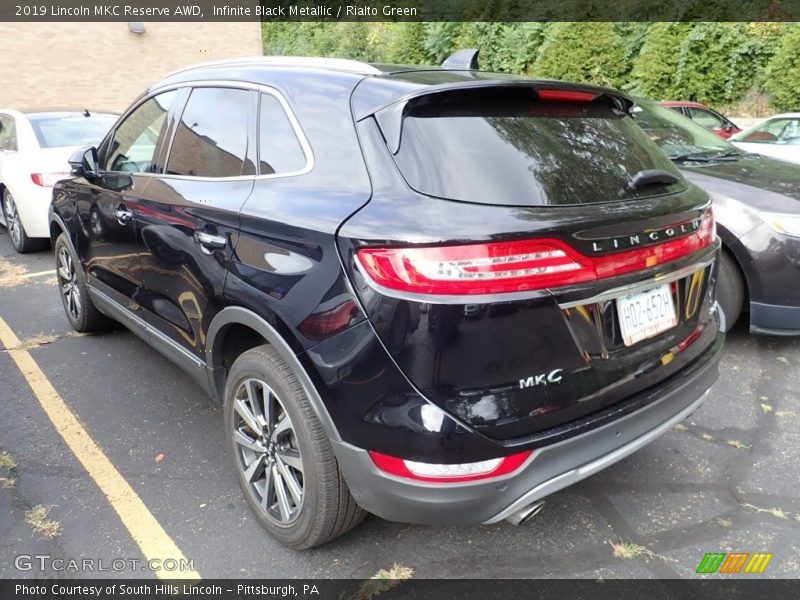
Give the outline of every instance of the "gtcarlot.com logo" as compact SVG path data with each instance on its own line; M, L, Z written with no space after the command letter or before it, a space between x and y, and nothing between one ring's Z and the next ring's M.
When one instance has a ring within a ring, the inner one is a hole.
M55 558L48 554L22 554L15 557L15 566L17 570L26 571L37 569L44 571L69 572L103 572L142 571L194 571L193 560L184 558L178 559L171 558L142 560L134 558L89 558L73 559Z
M729 553L720 552L718 553L707 553L702 560L697 568L696 573L703 574L711 574L715 573L726 574L759 574L764 572L773 557L773 553L762 553L758 552L754 553L741 552Z

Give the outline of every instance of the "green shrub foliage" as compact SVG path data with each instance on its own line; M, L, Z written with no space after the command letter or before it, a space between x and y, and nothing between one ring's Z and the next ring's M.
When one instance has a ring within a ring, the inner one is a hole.
M766 70L765 87L771 94L773 103L777 109L785 111L800 111L800 24L793 24L783 37L782 42L769 63Z
M766 94L777 109L800 109L800 24L768 23L711 23L703 22L609 23L602 22L550 23L531 22L505 23L476 21L472 22L417 23L405 22L264 23L262 29L265 54L275 55L329 56L383 63L410 64L439 64L456 49L472 47L479 48L481 69L613 86L656 99L694 100L724 106ZM517 0L502 0L511 6Z

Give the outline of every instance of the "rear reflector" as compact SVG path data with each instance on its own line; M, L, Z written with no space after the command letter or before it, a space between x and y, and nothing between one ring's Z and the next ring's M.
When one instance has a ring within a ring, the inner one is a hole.
M329 310L312 314L302 321L298 327L299 331L305 336L310 339L319 340L325 339L347 328L353 319L358 313L358 307L352 299L348 300Z
M510 474L519 469L533 452L527 451L500 458L477 462L456 464L439 464L411 461L376 452L370 451L370 456L377 467L388 474L419 481L438 483L456 483L495 478Z
M551 101L574 102L590 102L597 98L598 94L592 92L573 90L551 89L538 89L537 94L540 100Z
M69 177L69 173L31 173L31 179L36 186L47 187L52 187L60 180Z
M552 288L608 278L648 268L682 258L709 246L715 237L713 214L709 208L704 217L699 228L689 235L652 246L596 257L586 256L559 239L540 239L455 246L368 248L358 250L357 259L365 274L380 286L396 291L433 295L472 295L506 293Z

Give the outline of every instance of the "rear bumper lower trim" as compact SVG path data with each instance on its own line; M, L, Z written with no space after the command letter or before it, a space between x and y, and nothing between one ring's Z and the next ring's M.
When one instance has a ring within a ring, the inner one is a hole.
M696 368L672 385L661 391L658 398L639 409L583 433L537 449L529 461L518 471L502 478L457 484L434 484L396 477L379 470L370 459L367 451L343 442L333 444L341 470L355 499L364 509L388 520L413 523L448 525L467 525L497 522L535 501L577 482L626 457L647 444L687 417L701 405L718 376L719 344L715 344L702 358Z
M750 331L753 333L782 336L789 336L800 335L800 307L767 304L756 302L750 302Z

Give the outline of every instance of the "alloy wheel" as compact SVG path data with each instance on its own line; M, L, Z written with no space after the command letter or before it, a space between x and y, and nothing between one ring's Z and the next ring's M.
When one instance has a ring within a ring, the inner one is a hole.
M72 258L66 248L62 246L58 252L58 266L57 271L60 288L65 307L71 316L75 321L79 320L81 313L81 303L76 272Z
M304 476L303 463L292 422L283 404L275 392L261 380L250 378L240 384L233 399L234 405L233 436L236 446L236 458L250 492L259 503L262 511L270 520L281 526L288 526L298 519L302 508L304 495Z
M16 248L20 247L22 237L21 226L15 203L11 194L7 192L5 198L4 210L7 227L13 243Z

